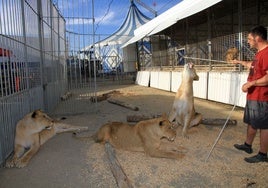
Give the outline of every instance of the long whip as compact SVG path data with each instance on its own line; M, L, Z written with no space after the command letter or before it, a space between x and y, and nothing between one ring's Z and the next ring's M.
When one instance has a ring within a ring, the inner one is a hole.
M228 122L236 106L236 104L234 104L234 105L231 111L230 111L228 116L219 134L212 147L205 161L206 163L209 158L212 152L219 140ZM239 100L241 96L242 96L242 92L239 98Z

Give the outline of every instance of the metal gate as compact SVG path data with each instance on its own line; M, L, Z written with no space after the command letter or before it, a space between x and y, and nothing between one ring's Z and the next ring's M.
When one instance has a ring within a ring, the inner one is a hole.
M66 49L65 26L65 21L56 8L50 0L37 1L15 0L13 1L1 1L0 4L0 114L0 164L3 164L7 157L12 153L13 149L16 123L20 119L27 113L36 109L41 109L48 113L52 111L60 101L60 96L67 90L67 84L65 56Z

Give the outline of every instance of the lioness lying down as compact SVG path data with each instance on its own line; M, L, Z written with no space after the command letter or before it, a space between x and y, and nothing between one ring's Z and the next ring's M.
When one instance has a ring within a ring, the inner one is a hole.
M39 149L41 145L42 145L48 140L54 136L59 133L68 132L75 132L84 131L88 130L88 127L72 126L53 119L43 112L39 110L36 110L24 116L20 121L19 120L16 126L16 130L14 146L14 154L12 158L7 161L6 167L16 167L21 168L26 166Z
M135 125L130 125L126 123L118 122L110 122L103 125L99 130L94 137L95 141L103 143L108 142L113 146L118 149L122 149L131 151L135 151L144 152L152 157L168 158L179 159L185 155L179 151L183 149L183 148L175 145L173 142L176 136L176 130L173 129L173 124L169 121L165 115L163 117L142 121L139 122ZM162 139L165 138L170 142L163 142Z

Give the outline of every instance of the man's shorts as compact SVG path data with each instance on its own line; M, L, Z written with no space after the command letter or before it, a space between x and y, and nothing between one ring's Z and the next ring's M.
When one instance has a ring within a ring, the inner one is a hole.
M255 129L268 129L268 102L263 102L257 101L247 100L244 112L244 119L243 119L245 123L250 125Z

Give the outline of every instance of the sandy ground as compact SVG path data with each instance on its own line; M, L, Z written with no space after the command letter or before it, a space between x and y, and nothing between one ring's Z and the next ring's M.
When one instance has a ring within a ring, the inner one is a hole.
M233 144L244 142L246 127L241 120L243 115L242 109L236 108L230 119L238 119L238 124L234 126L227 126L207 161L205 161L215 141L218 136L222 126L200 125L189 130L189 139L182 138L179 134L174 142L188 149L187 150L186 156L180 160L147 157L144 153L116 150L116 154L117 158L129 179L134 187L157 187L161 188L172 187L268 187L268 163L250 164L244 162L243 158L251 155L237 150L233 148ZM85 141L74 139L71 133L65 133L56 136L43 145L37 155L33 158L28 166L22 169L12 169L0 168L0 188L13 188L17 187L26 188L48 188L75 187L79 188L94 187L117 187L116 182L111 172L108 159L103 145L95 143L89 139ZM83 100L77 114L65 116L67 123L71 123L75 125L88 126L90 131L84 134L91 135L103 124L109 121L126 121L126 116L136 114L151 115L155 115L169 112L174 99L174 93L159 90L135 85L122 85L114 87L112 86L98 89L104 93L116 89L121 91L122 95L117 96L119 99L135 105L141 110L135 111L103 101L92 105L88 98ZM197 111L203 114L204 118L227 118L232 106L199 99L195 99L195 106ZM259 145L259 133L253 145L254 154L258 151ZM55 110L55 114L64 113L64 105Z

